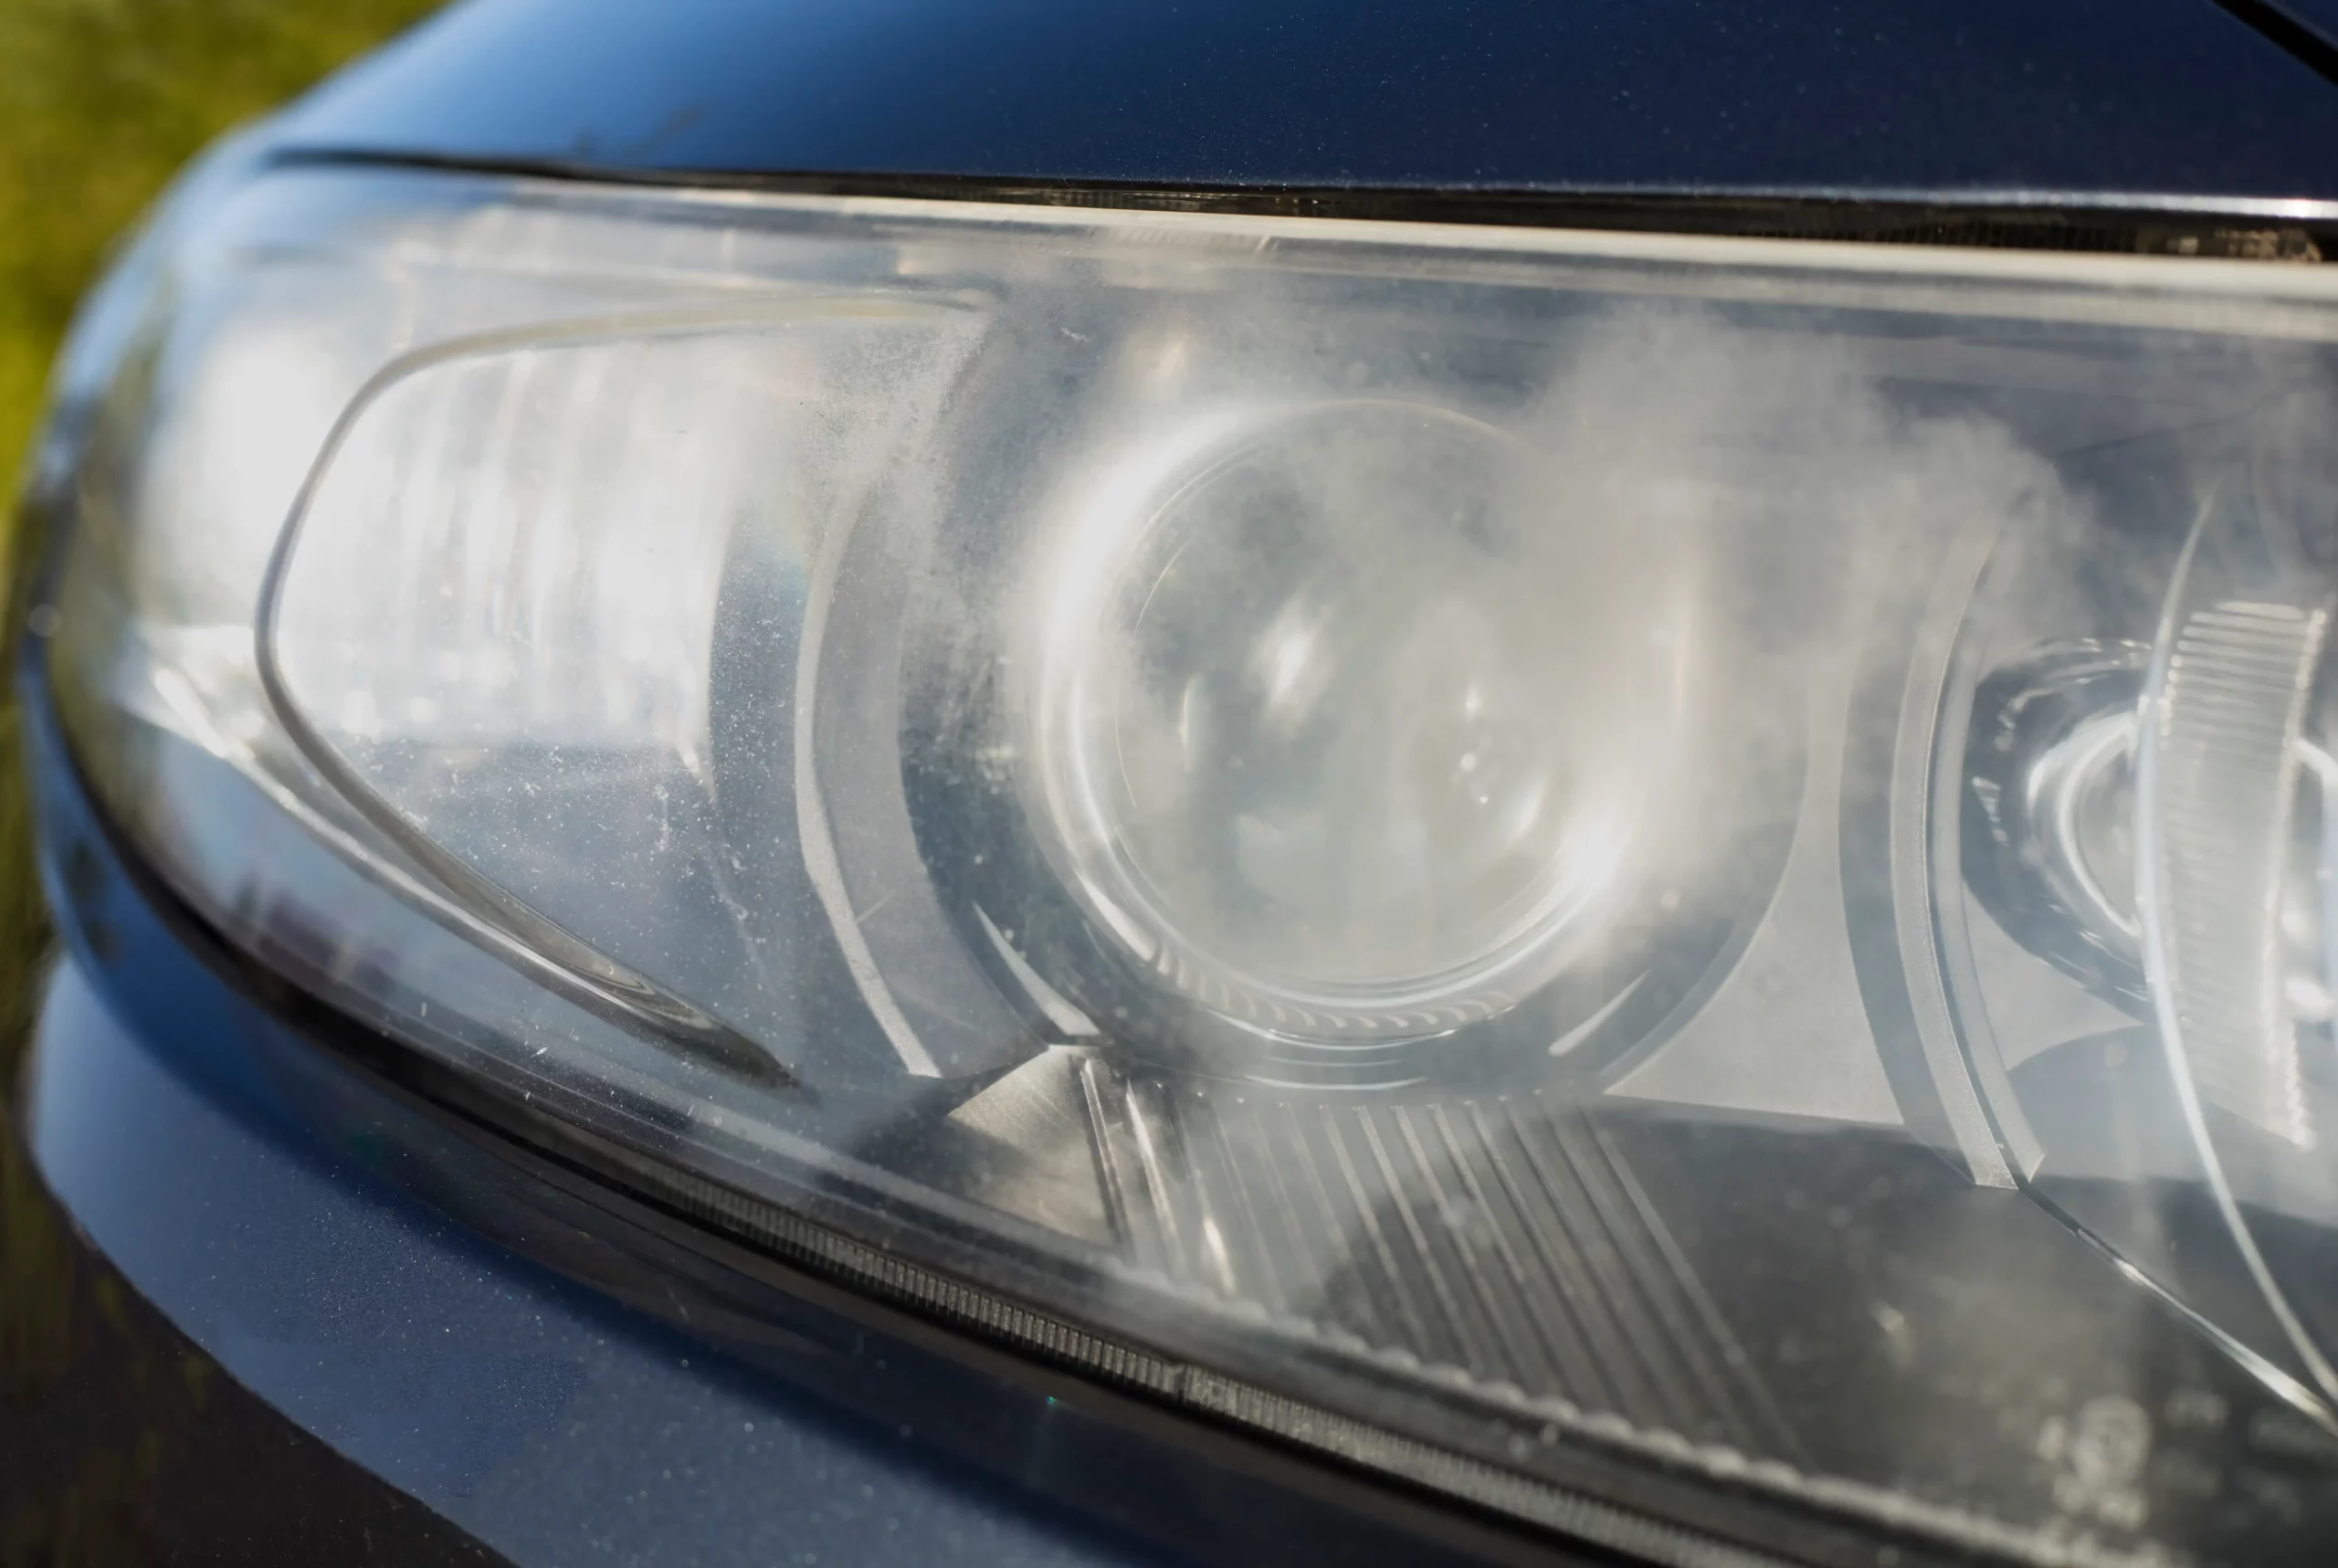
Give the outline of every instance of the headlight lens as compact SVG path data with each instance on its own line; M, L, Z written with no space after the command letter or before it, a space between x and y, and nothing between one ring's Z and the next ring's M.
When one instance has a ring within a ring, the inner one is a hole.
M1092 920L1170 986L1232 1021L1291 1038L1356 1042L1440 1037L1503 1013L1555 974L1597 916L1636 823L1643 782L1669 762L1652 742L1673 717L1663 668L1687 628L1667 625L1675 605L1579 594L1571 604L1535 518L1502 488L1524 479L1523 454L1490 426L1424 404L1340 401L1239 418L1135 458L1118 516L1083 510L1069 527L1099 534L1034 565L1043 586L1027 726L1016 736L1039 826ZM1574 688L1549 678L1570 668L1599 672ZM1596 522L1569 546L1596 551Z
M378 1027L564 1118L723 1212L769 1212L1007 1301L983 1321L1228 1415L1659 1556L1711 1550L1634 1522L1648 1511L1796 1555L1838 1552L1838 1525L2043 1562L2260 1559L2338 1527L2338 1192L2330 639L2338 508L2330 438L2338 288L2314 270L802 198L657 195L459 176L278 171L209 199L138 281L142 321L64 390L89 422L54 601L54 686L92 785L168 879L226 933Z

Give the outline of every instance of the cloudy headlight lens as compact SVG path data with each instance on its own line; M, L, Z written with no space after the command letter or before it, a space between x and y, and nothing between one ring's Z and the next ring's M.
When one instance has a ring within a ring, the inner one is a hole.
M1938 1550L2057 1563L2270 1560L2338 1529L2338 1196L2329 618L2338 600L2338 472L2328 457L2338 289L2314 269L594 189L459 176L278 170L209 198L110 300L66 389L75 523L54 580L53 687L91 786L165 877L229 937L372 1025L592 1134L628 1174L851 1274L1157 1393L1622 1548L1690 1562L1740 1545L1833 1562Z
M1536 515L1525 451L1488 426L1421 405L1349 403L1230 420L1184 465L1156 476L1131 515L1069 518L1067 538L1037 542L1041 591L1027 725L1020 738L1041 820L1095 920L1170 986L1269 1036L1353 1041L1439 1036L1506 1011L1560 969L1614 889L1649 784L1671 763L1653 742L1672 719L1665 665L1686 657L1661 605L1584 590L1551 549L1596 552L1608 518L1564 530ZM1551 677L1569 668L1598 672L1572 687Z

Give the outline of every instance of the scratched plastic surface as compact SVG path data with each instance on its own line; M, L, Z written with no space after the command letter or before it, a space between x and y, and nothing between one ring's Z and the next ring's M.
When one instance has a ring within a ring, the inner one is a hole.
M953 1280L1026 1305L953 1308L1010 1341L1620 1548L1685 1562L1725 1541L1786 1557L1955 1549L2042 1563L2271 1562L2337 1529L2332 913L2328 639L2338 481L2327 453L2338 292L2313 269L827 199L652 195L435 176L302 172L260 177L164 224L83 334L79 519L47 617L62 709L101 797L170 879L229 935L380 1029L632 1150L711 1211L816 1223L832 1267L939 1302Z

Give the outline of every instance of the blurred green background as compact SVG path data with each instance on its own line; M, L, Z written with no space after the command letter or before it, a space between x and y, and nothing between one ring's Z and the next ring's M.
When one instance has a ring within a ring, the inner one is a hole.
M431 0L0 0L0 471L14 477L36 415L47 366L75 302L112 242L179 165L221 131L258 115L433 7Z
M435 0L0 0L0 477L14 498L50 362L78 300L126 228L178 167L218 132L262 113L434 7ZM13 1121L0 1118L0 1568L157 1562L165 1537L185 1538L206 1495L233 1488L215 1466L253 1442L227 1394L208 1386L207 1367L106 1273L79 1259L14 1136ZM31 862L13 697L0 689L0 1100L12 1099L47 936ZM20 521L0 552L0 573L24 567Z

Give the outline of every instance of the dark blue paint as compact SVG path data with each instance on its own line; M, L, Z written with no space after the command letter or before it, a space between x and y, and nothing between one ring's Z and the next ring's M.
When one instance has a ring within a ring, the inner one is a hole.
M2338 0L2278 0L2275 9L2304 26L2330 48L2338 49Z
M593 1562L730 1564L980 1562L1048 1568L1134 1560L973 1481L953 1483L905 1444L886 1444L719 1354L494 1249L311 1146L269 1136L172 1068L111 1016L78 961L58 973L42 1016L26 1110L35 1158L72 1215L132 1283L240 1382L326 1441L521 1563Z
M2338 197L2338 89L2208 0L469 0L321 90L285 128L294 144L477 159L567 161L616 170L875 173L1161 184L1480 186L1517 189L2043 192Z

